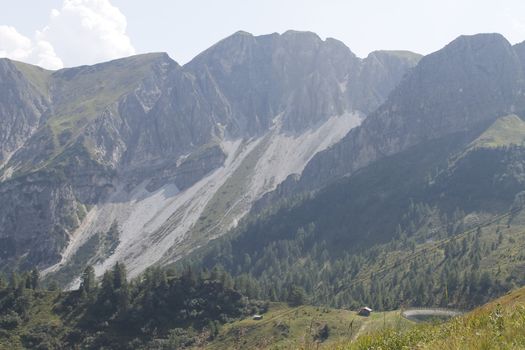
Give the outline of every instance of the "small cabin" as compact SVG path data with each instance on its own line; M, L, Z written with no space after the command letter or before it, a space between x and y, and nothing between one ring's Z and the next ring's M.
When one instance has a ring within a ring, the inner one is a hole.
M367 317L371 315L372 309L368 307L363 307L358 311L358 315Z
M252 319L255 320L262 320L263 318L263 316L258 314L256 314L252 316Z

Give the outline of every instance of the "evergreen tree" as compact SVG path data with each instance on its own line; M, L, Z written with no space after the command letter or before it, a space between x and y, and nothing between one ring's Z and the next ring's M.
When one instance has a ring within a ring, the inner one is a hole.
M113 276L114 280L113 285L117 306L118 313L123 313L128 310L129 304L129 290L128 286L126 268L124 264L117 262L113 269ZM161 279L158 280L161 282Z
M118 262L115 263L113 270L113 276L114 280L113 285L115 289L118 289L127 284L127 282L126 269L124 265Z
M301 287L296 285L292 285L289 292L288 297L288 303L292 306L297 306L302 305L305 303L306 299L306 295L305 290Z
M107 270L103 275L101 285L98 291L96 302L98 308L98 312L102 315L112 315L115 311L115 299L113 275L112 271Z
M18 289L20 282L20 278L18 274L14 271L10 274L9 287L13 290L14 290Z
M97 287L97 285L94 268L90 265L88 265L84 270L82 274L81 279L80 290L88 296L94 295L93 294Z
M2 273L0 273L0 291L7 288L8 284L7 280L4 274Z
M37 268L33 268L31 272L31 278L30 276L31 284L31 289L35 289L34 290L39 288L39 272Z

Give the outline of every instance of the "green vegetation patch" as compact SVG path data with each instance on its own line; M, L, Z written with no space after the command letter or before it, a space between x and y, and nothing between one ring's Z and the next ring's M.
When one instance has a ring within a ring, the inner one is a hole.
M508 115L498 119L483 133L474 141L471 144L468 149L481 148L490 148L507 147L513 145L523 145L525 142L525 121L515 115Z
M53 72L33 65L21 62L12 61L18 70L24 75L26 79L30 81L32 85L36 88L38 92L44 96L49 97L49 85L51 76Z
M216 337L223 324L243 318L254 312L263 312L267 308L263 302L249 300L231 287L231 277L221 274L204 272L198 273L188 270L179 275L159 269L148 269L143 275L131 282L127 282L125 265L117 263L110 271L106 271L99 282L95 279L94 270L90 265L82 273L82 281L78 290L63 292L40 289L37 270L19 275L14 272L9 280L0 275L0 349L113 349L117 350L140 349L176 349L205 344Z
M158 61L159 54L146 54L100 64L58 71L53 74L54 86L60 99L56 101L55 111L58 113L49 121L56 135L60 134L63 130L68 129L76 130L86 124L86 122L96 117L105 110L109 108L114 112L116 107L114 104L124 95L133 91L146 76L151 73L154 66Z
M382 313L374 313L369 317L358 316L355 311L312 306L291 307L281 303L272 303L261 321L250 318L224 325L219 334L211 343L207 344L207 349L315 349L321 346L328 346L336 344L345 339L356 337L361 334L366 334L380 330L390 328L402 330L415 324L403 318L398 311Z

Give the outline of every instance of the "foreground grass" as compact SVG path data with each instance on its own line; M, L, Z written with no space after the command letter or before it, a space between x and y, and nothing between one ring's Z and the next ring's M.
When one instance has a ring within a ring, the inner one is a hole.
M525 349L525 288L522 288L473 311L461 317L455 318L443 324L424 324L405 330L401 329L397 330L392 329L361 336L354 342L348 340L330 347L331 349L344 350L377 349L387 350L392 349L470 349L474 350L493 349Z

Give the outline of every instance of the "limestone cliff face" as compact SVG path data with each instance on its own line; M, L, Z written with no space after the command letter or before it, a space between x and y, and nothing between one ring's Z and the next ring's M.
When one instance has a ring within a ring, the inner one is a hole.
M70 184L51 174L41 173L20 178L3 183L0 189L0 202L2 206L0 221L2 228L2 234L0 238L2 248L1 257L3 261L10 261L13 267L28 268L33 265L44 265L54 263L59 257L59 253L68 240L68 232L76 227L80 222L85 214L83 207L78 207L74 192Z
M49 72L33 66L2 59L0 65L0 181L0 223L0 239L15 248L0 256L0 261L45 267L58 261L92 206L113 202L125 206L122 199L140 187L153 194L168 186L176 186L172 192L189 196L194 185L213 172L222 169L227 176L240 173L228 170L235 155L256 157L250 148L271 132L273 140L280 140L275 133L290 135L286 142L308 142L308 149L300 150L305 163L316 151L330 145L323 137L341 134L341 130L328 130L330 125L334 128L352 128L355 121L346 117L326 124L330 118L354 112L361 116L375 109L385 100L390 91L419 60L419 56L411 53L377 52L364 59L358 58L342 43L334 39L322 40L314 33L289 31L281 35L275 34L260 36L239 32L221 41L202 53L185 66L181 66L162 53L140 55L99 64ZM237 193L229 201L236 204L245 194ZM276 178L270 178L264 188L270 188ZM201 191L207 196L219 186ZM180 221L189 231L194 224ZM116 192L123 193L116 200L112 197ZM253 149L261 153L262 146Z
M200 86L208 91L218 91L215 97L228 102L227 119L219 120L228 126L227 131L232 135L253 135L265 130L272 125L272 119L282 113L286 129L290 131L301 131L333 115L339 115L346 111L359 110L366 114L374 109L385 100L388 94L408 70L416 64L421 56L411 53L399 54L392 52L375 53L364 59L357 58L342 42L330 38L323 41L315 33L290 31L280 35L276 34L256 36L241 31L218 43L198 56L183 68L193 75Z

